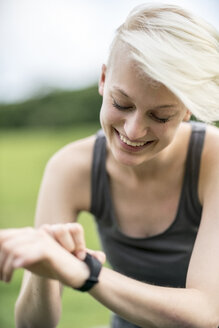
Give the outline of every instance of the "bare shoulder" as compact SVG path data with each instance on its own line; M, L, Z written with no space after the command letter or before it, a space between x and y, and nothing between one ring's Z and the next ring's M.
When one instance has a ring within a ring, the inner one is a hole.
M219 128L215 127L217 126L208 125L206 131L206 135L205 142L204 146L203 153L205 156L210 156L218 158L219 144Z
M217 126L212 126L208 125L206 131L206 135L203 149L203 153L202 158L203 158L202 162L203 169L205 168L209 170L209 164L212 169L213 169L215 165L219 163L219 155L218 157L219 151L219 128L215 127Z
M75 169L79 173L90 168L90 166L92 159L93 148L95 139L95 136L91 136L86 138L78 140L67 145L62 148L52 156L47 165L49 169L61 170L66 174L71 174L75 175Z
M95 136L91 136L71 143L65 146L52 156L47 165L45 171L45 175L56 181L56 185L62 189L64 193L68 194L69 199L75 200L73 201L78 210L88 210L90 205L90 181L93 152L93 148L95 140Z
M219 130L216 126L212 126L208 125L206 131L206 135L203 149L201 165L200 172L200 191L202 202L204 199L204 195L206 194L206 190L211 189L213 188L213 184L214 185L216 189L216 181L219 181L219 173L218 169L219 165Z

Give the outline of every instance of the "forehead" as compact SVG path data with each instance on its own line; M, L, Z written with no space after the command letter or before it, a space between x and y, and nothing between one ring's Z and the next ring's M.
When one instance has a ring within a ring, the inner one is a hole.
M133 59L133 53L130 47L123 42L118 42L114 47L111 52L107 66L108 72L109 77L115 80L127 80L136 80L142 83L146 83L151 85L151 87L156 88L162 87L162 84L151 77L143 70L140 63Z
M107 82L110 91L115 93L120 96L124 97L129 98L140 105L143 105L143 103L157 104L165 102L171 102L178 103L178 99L176 97L167 87L160 83L154 80L139 68L138 64L129 57L120 55L121 56L116 56L112 62L108 72Z
M111 88L111 89L115 86L125 91L129 95L133 98L137 97L145 98L153 100L170 101L174 101L178 103L179 99L163 84L155 80L146 73L141 66L142 65L133 59L133 53L131 48L123 42L117 42L111 52L110 58L108 63L107 74L107 79Z

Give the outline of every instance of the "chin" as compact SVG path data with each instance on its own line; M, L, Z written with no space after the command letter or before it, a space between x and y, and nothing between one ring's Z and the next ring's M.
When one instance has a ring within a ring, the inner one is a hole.
M118 163L122 165L132 167L136 167L142 164L148 160L148 159L145 158L145 156L136 156L136 154L130 154L124 153L120 151L114 149L112 152L113 156Z

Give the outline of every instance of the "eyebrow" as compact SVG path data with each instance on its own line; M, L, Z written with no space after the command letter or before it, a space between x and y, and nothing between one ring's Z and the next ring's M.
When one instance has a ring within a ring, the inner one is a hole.
M153 107L153 111L154 110L162 108L171 108L176 106L176 104L167 104L163 105L159 105L155 107ZM132 99L124 90L118 87L114 87L112 88L116 91L118 91L123 95L128 98Z
M128 96L124 90L118 87L114 87L112 88L116 91L118 91L123 95L129 98L132 98Z
M164 105L160 105L155 107L153 107L153 111L154 110L162 108L171 108L176 106L176 104L168 104Z

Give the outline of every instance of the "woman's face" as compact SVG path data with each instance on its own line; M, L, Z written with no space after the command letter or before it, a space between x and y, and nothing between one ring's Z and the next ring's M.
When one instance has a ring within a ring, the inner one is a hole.
M133 61L125 56L125 51L121 50L116 57L116 53L108 69L103 65L99 88L99 92L103 97L103 101L100 114L101 125L105 132L108 144L112 152L115 159L122 164L132 166L139 165L155 157L167 147L173 139L180 122L188 116L188 112L174 95L163 85L159 84L155 85L147 76L143 76Z

